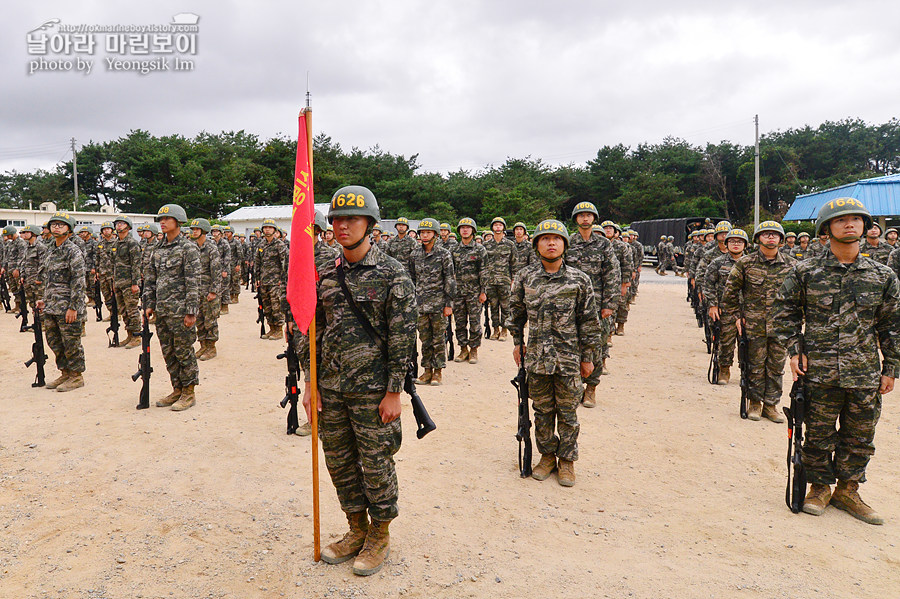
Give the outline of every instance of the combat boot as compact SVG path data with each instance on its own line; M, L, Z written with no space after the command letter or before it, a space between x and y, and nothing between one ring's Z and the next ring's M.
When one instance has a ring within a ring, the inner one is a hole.
M749 405L748 415L748 419L755 421L759 421L761 419L762 409L762 402L754 400L750 400Z
M118 347L124 347L134 339L133 335L129 332L128 331L126 338L122 341L120 341L120 343Z
M587 408L594 408L596 405L596 400L595 396L596 390L596 385L588 384L585 388L583 394L582 401L582 405Z
M228 314L229 312L228 304L222 304L220 308L220 314Z
M330 544L321 550L321 559L330 564L337 564L342 563L356 556L364 545L369 527L368 514L364 512L350 513L346 514L350 529L340 540Z
M420 377L415 380L415 384L423 385L427 385L431 383L433 372L433 368L425 368L423 373Z
M297 428L294 433L295 435L303 437L310 436L312 431L310 422L307 422Z
M353 573L360 576L369 576L380 571L389 555L389 522L373 520L369 529L362 549L353 564Z
M82 321L81 332L80 336L82 337L86 337L86 321Z
M829 503L831 496L831 490L829 485L814 483L810 485L803 504L802 511L811 515L818 516L822 514Z
M60 384L56 389L57 392L67 392L84 386L84 381L81 373L70 371L70 377Z
M618 323L615 331L615 335L620 336L624 336L624 323Z
M478 355L477 348L470 348L468 355L468 364L478 364Z
M775 423L780 424L785 422L785 418L781 414L776 405L772 405L764 404L762 411L762 416Z
M156 314L155 312L149 316L148 319L148 323L151 324L156 324ZM109 317L104 320L109 320Z
M555 454L542 454L540 462L532 471L532 478L539 481L546 480L556 468L556 458Z
M454 362L459 363L468 361L469 355L469 350L468 346L462 346L457 356L455 357Z
M62 370L60 376L56 379L51 382L46 384L44 388L52 390L57 388L69 378L73 373L67 370Z
M279 326L272 329L268 335L268 339L278 341L283 339L283 335L282 330L280 326Z
M494 333L489 337L491 340L499 340L501 331L501 327L498 327L494 329Z
M442 383L442 369L438 368L434 369L430 383L431 386L440 386Z
M607 364L607 359L603 358L601 362L601 375L607 375L611 374L607 367L606 362Z
M217 356L217 352L215 342L210 340L205 342L206 348L198 358L199 360L204 361L212 359Z
M203 354L207 351L207 340L199 340L200 344L200 348L194 350L195 357L199 360Z
M194 385L188 385L183 388L179 399L169 408L173 411L184 411L195 405Z
M173 391L167 396L156 401L156 407L168 407L174 404L180 397L182 392L182 388L173 388Z
M576 479L574 469L574 461L559 459L558 477L558 481L561 486L567 487L571 487L575 485L575 481Z
M869 524L876 525L881 525L885 522L881 516L861 499L858 493L859 481L850 481L838 480L836 488L831 498L831 504L837 508L847 512L854 517Z
M503 341L505 341L508 335L508 330L504 327L505 328L501 328L498 340Z
M136 347L140 347L142 343L141 336L134 336L129 333L130 339L125 344L125 348L128 349Z
M730 366L719 366L718 384L722 385L726 385L730 380Z

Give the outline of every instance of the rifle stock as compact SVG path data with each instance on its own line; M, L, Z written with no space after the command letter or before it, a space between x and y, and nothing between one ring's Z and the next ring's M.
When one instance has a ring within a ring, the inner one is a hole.
M119 347L119 326L117 302L115 296L113 296L110 307L110 325L106 330L109 341L109 347Z
M299 358L294 350L293 343L295 332L290 332L288 336L288 343L287 348L284 352L277 355L277 359L285 359L287 364L288 372L285 378L285 396L280 402L280 407L284 408L290 404L290 406L287 417L287 430L286 434L291 435L295 433L299 427L298 403L299 397L299 393L298 389L300 365L299 364Z
M738 338L738 359L740 371L740 386L741 390L740 411L740 417L747 420L749 409L749 341L747 335L746 330L742 330Z
M138 363L139 367L137 372L131 376L133 382L136 382L138 378L142 378L142 385L136 409L145 409L149 408L149 402L150 380L153 369L151 365L150 350L150 341L154 333L150 332L149 320L143 308L142 310L141 352Z
M25 362L25 367L29 367L33 364L36 365L36 375L34 383L32 383L31 387L43 387L45 384L45 372L44 368L47 358L43 343L41 317L36 309L34 312L34 322L31 328L34 334L35 339L32 346L32 358Z
M96 322L102 322L102 298L101 287L100 283L99 278L95 278L94 291L96 318Z
M417 376L418 366L418 357L417 350L414 349L413 355L408 364L407 372L404 381L403 389L410 397L414 415L417 425L417 438L421 439L437 427L429 415L421 399L417 393L414 380Z
M524 344L520 348L520 365L516 376L510 383L517 389L518 399L517 431L515 437L519 444L518 461L520 477L524 478L532 475L532 464L533 450L530 432L532 425L528 404L529 389L524 359Z
M802 375L793 383L790 394L791 404L790 408L782 407L786 416L788 429L788 438L787 461L788 475L785 496L786 506L795 514L802 510L806 493L807 475L802 462L802 445L804 437L803 430L807 405L806 396L806 379ZM804 354L804 344L801 337L799 348L801 364Z

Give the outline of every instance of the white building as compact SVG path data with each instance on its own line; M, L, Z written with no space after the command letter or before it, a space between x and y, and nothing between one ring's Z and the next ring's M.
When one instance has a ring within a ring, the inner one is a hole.
M0 227L11 225L20 229L27 225L34 225L41 226L58 210L56 204L52 202L40 203L39 210L29 210L6 208L0 208ZM99 227L103 222L112 220L115 216L122 215L130 217L136 231L138 224L145 224L154 222L155 214L123 213L116 212L111 206L103 205L100 212L69 211L62 209L76 220L77 226L87 225L92 227L94 231L99 233Z
M249 237L255 227L260 227L264 218L273 218L276 222L277 226L285 230L290 238L292 209L292 205L276 205L272 206L251 206L243 207L222 217L234 228L236 233L244 233ZM395 234L394 225L397 219L382 219L381 224L385 231ZM313 205L317 211L327 216L330 204L325 203ZM410 218L409 222L412 229L417 229L419 220Z

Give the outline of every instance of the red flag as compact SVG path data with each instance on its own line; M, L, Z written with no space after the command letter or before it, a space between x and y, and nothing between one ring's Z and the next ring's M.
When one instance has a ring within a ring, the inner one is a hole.
M287 299L295 321L301 332L306 333L315 314L316 302L316 284L317 276L314 259L314 201L313 188L311 120L308 109L304 109L299 116L299 131L296 155L291 234L290 258L287 287Z

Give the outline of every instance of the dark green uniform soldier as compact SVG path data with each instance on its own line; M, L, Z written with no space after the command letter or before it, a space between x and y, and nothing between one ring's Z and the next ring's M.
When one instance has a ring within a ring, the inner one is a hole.
M85 370L84 350L81 341L82 324L86 318L84 262L83 255L71 240L75 226L75 219L66 212L56 212L48 221L54 240L39 271L37 279L45 284L43 299L36 301L36 307L42 314L42 322L48 345L56 356L56 366L61 372L60 377L47 384L46 388L66 392L84 386L83 374Z
M341 188L333 196L329 214L339 244L344 248L341 258L321 270L316 311L316 349L319 368L319 430L327 468L351 528L342 539L322 549L322 559L328 563L340 563L356 557L352 570L360 576L379 572L389 553L389 524L398 514L398 486L393 457L401 445L400 393L415 342L417 313L414 286L404 266L369 242L370 231L380 217L377 202L371 191L358 185ZM309 417L311 390L308 382L302 399Z
M284 323L284 305L286 301L286 289L288 268L288 248L282 240L276 237L277 229L274 219L268 218L262 222L262 229L264 236L264 241L257 249L255 259L256 284L260 298L260 304L263 308L265 318L269 324L269 331L260 336L264 339L277 340L282 340L282 327Z
M19 293L20 275L17 271L17 266L21 260L26 250L27 243L18 235L18 230L15 226L9 225L4 230L4 234L8 239L6 248L7 276L9 291L13 296L15 300L15 305L12 311L18 313L21 309L21 302Z
M866 467L875 450L874 442L875 428L881 414L882 394L891 392L900 367L900 352L897 345L898 309L900 285L890 269L859 254L859 239L871 226L871 216L861 201L851 198L839 198L826 202L820 209L816 223L817 234L826 233L830 238L830 249L820 256L800 262L785 280L775 305L776 334L788 349L793 377L805 374L806 390L806 434L801 454L810 488L804 501L803 512L821 515L829 503L870 524L883 524L883 519L859 497L858 488L866 479ZM832 495L830 485L836 481L837 487Z
M627 298L628 290L631 286L634 269L633 253L629 245L620 239L622 229L618 224L612 221L604 221L601 225L605 235L612 245L620 266L620 297L615 315L610 317L614 322L616 335L624 335L624 325L627 320L628 308ZM614 324L611 320L610 325Z
M493 332L487 331L490 339L497 340L506 340L507 331L503 324L508 318L508 307L512 278L516 271L517 253L515 244L505 236L506 222L502 217L496 217L492 220L491 227L493 235L484 242L484 247L487 253L487 267L485 275L487 300L490 306L491 321L495 328Z
M728 278L735 264L743 255L749 243L748 237L745 231L735 228L726 237L727 252L713 260L706 269L706 276L702 285L703 294L707 301L709 318L713 321L720 321L719 366L718 384L726 385L730 379L730 369L733 363L737 333L736 324L736 317L730 313L722 313L719 308Z
M542 457L531 476L537 480L545 480L559 467L558 483L566 487L575 485L574 463L578 458L578 440L579 426L576 409L582 396L581 378L590 376L600 343L601 329L591 280L586 274L564 263L563 258L569 243L568 231L560 221L546 219L536 227L532 242L540 261L523 269L516 277L510 299L510 314L505 326L511 331L514 342L513 355L517 366L524 354L530 396L533 403L536 446ZM529 329L528 344L524 340L524 328L527 322Z
M388 241L387 254L397 260L405 268L408 266L410 253L416 248L417 244L416 240L409 234L409 226L408 219L400 216L394 226L397 232L397 236Z
M882 264L887 265L889 257L894 248L889 244L881 240L882 229L878 223L873 222L867 232L865 237L860 243L860 252L863 257L871 258Z
M537 260L530 240L528 239L526 225L522 222L516 222L513 227L514 238L514 242L516 246L516 272L521 270L533 262Z
M27 245L23 258L18 267L21 277L21 281L24 286L27 304L34 310L38 300L43 298L44 290L44 282L39 277L41 268L48 252L48 247L40 242L41 228L36 225L28 225L22 229L20 236L26 241Z
M190 221L191 237L198 247L200 264L198 287L199 309L196 323L198 340L200 344L200 348L196 353L197 360L204 361L215 358L217 354L216 343L219 338L218 322L221 290L224 283L221 276L222 268L217 245L209 240L208 236L211 231L211 225L206 218L197 218Z
M89 226L83 226L79 228L79 237L83 240L84 246L84 254L86 273L86 291L88 298L88 307L93 307L96 301L101 301L94 298L94 279L96 271L96 243L92 238L92 232Z
M460 220L457 227L461 240L454 248L451 253L453 260L457 286L454 301L453 315L456 325L456 337L460 348L454 362L478 363L478 351L483 337L481 321L482 306L486 300L486 269L487 253L482 244L477 243L474 236L477 229L475 220L465 217Z
M113 258L113 275L115 295L119 317L123 320L128 335L120 346L128 349L140 346L141 321L139 311L141 272L141 247L131 233L133 226L131 219L123 215L117 215L113 221L117 236L112 252Z
M212 225L211 230L212 240L216 245L219 252L222 270L221 276L222 282L220 300L220 314L228 314L229 310L228 306L231 302L230 296L231 290L232 256L231 245L225 238L223 234L223 227L220 225Z
M97 271L96 275L100 282L101 290L108 312L104 319L109 321L113 303L116 302L114 287L114 265L115 255L114 250L117 238L113 235L114 227L111 221L106 221L101 224L101 236L97 244Z
M223 228L224 237L229 246L232 259L230 278L230 290L229 297L231 303L235 304L239 303L239 297L241 289L241 272L245 259L243 250L243 246L235 235L233 227L229 225Z
M643 247L638 240L639 234L635 231L630 229L627 231L628 237L627 243L632 247L633 253L633 260L634 268L632 276L632 284L629 288L628 293L627 300L629 304L633 303L637 295L639 287L641 270L644 257L644 251Z

